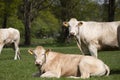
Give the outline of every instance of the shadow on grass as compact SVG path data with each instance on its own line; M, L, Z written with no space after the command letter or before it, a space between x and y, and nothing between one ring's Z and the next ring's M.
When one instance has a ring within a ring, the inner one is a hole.
M116 70L112 70L111 69L110 74L114 74L112 75L116 74L120 74L120 69L118 70L117 68Z

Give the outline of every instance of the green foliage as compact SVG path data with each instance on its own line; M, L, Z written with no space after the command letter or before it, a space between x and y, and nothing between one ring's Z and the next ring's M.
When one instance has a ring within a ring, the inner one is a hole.
M120 21L120 0L118 0L116 3L115 16L115 20L116 20Z
M97 5L99 4L93 1L87 0L82 1L84 0L71 0L67 1L67 0L66 1L62 0L57 0L55 4L53 6L53 11L57 17L63 20L68 20L73 17L74 17L80 20L97 20L97 21L101 18L100 14L99 10L100 12L100 5Z
M12 27L18 29L19 30L21 34L21 38L23 38L24 34L24 24L23 26L22 21L17 18L17 16L11 16L13 17L9 17L8 22L8 27Z
M55 34L58 34L59 27L59 23L57 18L55 18L55 16L48 10L43 10L45 11L41 11L40 14L35 20L32 24L32 28L31 26L32 30L32 33L33 37L39 38L48 37L53 37L57 35Z
M64 1L66 0L56 0L56 4L54 1L53 7L52 7L54 15L56 15L56 17L62 20L62 21L70 19L72 17L76 17L76 16L79 11L74 10L77 9L75 8L79 5L79 1L81 0L72 0L66 1L68 0Z
M22 0L0 0L0 12L1 12L0 16L4 16L2 15L7 14L7 16L12 16L16 14L17 12L17 8L21 1Z
M31 48L34 48L32 47L27 47L25 48L20 48L21 52L21 55L22 59L20 60L13 60L14 56L14 51L10 48L4 48L1 55L0 56L0 80L77 80L75 79L71 79L63 77L59 79L55 78L38 78L32 77L32 74L38 71L36 66L34 64L34 56L29 54L28 54L27 50ZM119 80L120 78L120 66L119 62L120 56L120 51L107 51L105 52L99 52L99 58L102 60L110 67L111 71L110 76L106 77L107 76L97 77L92 77L88 79L85 80ZM80 54L80 52L78 48L76 47L54 47L48 46L50 47L46 47L44 48L49 48L53 51L61 52L67 54L65 53L74 54Z
M80 3L77 7L77 11L79 11L78 15L79 13L78 17L77 15L78 19L83 20L87 21L85 20L90 21L92 21L90 20L95 21L99 21L100 17L100 12L99 14L100 8L100 6L95 2L89 0L85 0L85 2L84 2L81 0L80 1ZM80 7L80 8L79 9L79 7Z

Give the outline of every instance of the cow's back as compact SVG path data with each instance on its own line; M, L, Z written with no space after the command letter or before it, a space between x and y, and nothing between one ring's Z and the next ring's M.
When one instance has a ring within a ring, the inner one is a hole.
M77 76L78 74L78 65L80 61L80 57L82 56L78 55L74 55L64 54L59 53L61 54L57 53L51 52L52 56L53 54L57 55L51 60L47 62L46 63L43 67L46 71L52 70L53 72L53 70L57 73L61 72L61 76L68 76L72 75L73 76Z
M8 35L12 38L16 39L20 37L20 34L18 30L13 28L9 28L10 35Z
M64 76L72 76L70 75L75 76L80 76L78 65L80 62L82 56L78 55L72 55L66 54L68 55L63 56L63 59L62 57L60 62L62 65L61 64L62 68L61 66L62 74Z
M1 36L0 41L1 42L5 41L5 43L9 43L10 41L10 43L14 41L18 41L19 43L20 35L20 34L18 30L13 28L7 28L3 29L0 29L0 38Z
M115 46L117 47L118 45L117 38L116 34L117 36L117 29L120 24L120 21L115 21L117 22L83 22L83 26L81 26L80 30L80 34L82 41L87 42L88 42L88 43L92 41L97 43L102 46L107 46L105 45L110 46L116 47ZM87 44L86 42L85 44Z
M89 75L98 76L99 75L100 76L105 75L107 71L107 74L108 76L110 71L108 66L101 60L94 57L89 56L85 56L83 57L82 58L80 64L80 70L81 72L86 71L89 73L91 74Z

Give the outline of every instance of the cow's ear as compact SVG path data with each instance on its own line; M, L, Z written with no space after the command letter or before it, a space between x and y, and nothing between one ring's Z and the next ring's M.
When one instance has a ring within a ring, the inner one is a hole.
M35 54L34 53L32 49L30 49L27 51L31 54Z
M83 22L79 22L78 25L79 26L83 25Z
M47 49L45 52L46 55L48 55L51 50L52 49Z
M68 22L63 22L63 26L68 27L68 25L69 27Z

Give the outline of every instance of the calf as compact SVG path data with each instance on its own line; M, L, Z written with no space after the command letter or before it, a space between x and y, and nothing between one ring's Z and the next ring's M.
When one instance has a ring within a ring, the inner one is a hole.
M15 55L14 60L17 60L17 58L20 59L20 54L18 45L19 45L20 38L20 34L18 30L13 28L8 28L4 29L0 29L0 53L1 53L3 46L6 44L14 43L15 49Z
M40 71L33 76L46 77L54 77L58 78L63 77L78 78L82 77L80 78L89 78L91 76L101 76L106 74L106 76L108 76L110 72L109 67L100 60L91 56L87 56L71 54L64 54L56 52L53 52L49 50L51 49L45 50L42 46L38 46L34 49L30 49L27 51L31 54L34 54L35 58L35 63L37 66L39 70Z

